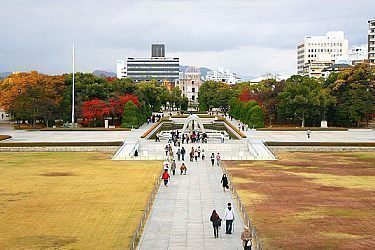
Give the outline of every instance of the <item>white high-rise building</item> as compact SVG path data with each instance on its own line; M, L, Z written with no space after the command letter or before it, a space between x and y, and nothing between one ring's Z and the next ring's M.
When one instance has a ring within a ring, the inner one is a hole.
M241 77L240 77L235 73L228 69L225 69L221 67L218 67L218 69L214 71L211 71L207 72L206 80L208 81L212 80L213 81L224 82L230 84L235 84L239 82L241 82Z
M353 46L350 50L348 57L348 64L353 65L363 62L368 59L368 46L366 45L362 45L358 46Z
M375 18L374 18L368 21L369 28L368 33L368 59L369 63L374 64L375 64Z
M349 44L347 39L345 39L343 31L330 31L332 32L327 32L325 36L306 36L302 42L297 46L297 73L303 75L304 73L304 67L308 64L315 61L320 61L322 57L326 62L328 57L331 61L341 60L348 57L348 48Z

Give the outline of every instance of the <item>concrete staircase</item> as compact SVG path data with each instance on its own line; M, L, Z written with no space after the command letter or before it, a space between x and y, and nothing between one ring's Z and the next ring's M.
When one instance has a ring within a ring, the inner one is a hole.
M262 140L251 140L243 139L241 140L228 140L221 144L219 141L209 141L209 143L197 143L181 144L181 147L184 147L186 151L185 160L187 160L192 147L195 149L199 147L205 150L207 160L213 152L215 154L220 153L222 160L276 160L276 158L267 147ZM169 143L165 140L160 141L162 142L157 142L150 140L141 139L135 142L128 142L124 141L124 143L112 158L114 160L162 160L166 159L164 147ZM177 147L173 147L174 155L177 151ZM135 155L137 151L138 155L136 157Z
M262 140L248 140L249 150L255 157L255 160L276 160L276 158L273 154L268 148Z

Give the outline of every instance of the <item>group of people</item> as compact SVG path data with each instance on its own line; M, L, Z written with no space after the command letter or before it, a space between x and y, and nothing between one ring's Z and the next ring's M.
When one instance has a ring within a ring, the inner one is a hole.
M225 211L224 218L223 218L225 222L225 233L227 234L231 234L234 230L234 224L233 226L234 218L234 211L231 203L228 203L226 208ZM219 238L219 230L221 226L222 220L216 210L213 210L211 216L210 215L210 220L212 224L214 233L214 238ZM244 230L241 234L241 239L243 242L243 246L245 250L251 250L252 242L252 234L248 226L244 226Z
M159 115L161 114L154 114L147 119L147 124L152 123L158 122L164 115L164 114Z
M207 143L208 139L208 137L206 133L202 133L193 131L194 132L190 132L187 134L183 134L181 138L182 140L182 144L186 143L187 144L188 144L190 140L191 143L197 143L201 142L203 143Z
M195 160L197 163L198 159L202 159L204 161L206 156L205 149L200 147L199 145L197 148L192 147L190 152L189 154L190 158L190 162L193 162Z
M210 218L214 231L214 237L217 238L219 237L219 230L221 226L222 221L225 220L225 234L232 234L234 230L234 211L231 203L228 203L222 220L216 210L213 210ZM173 149L171 144L167 144L165 147L165 151L167 158L163 163L163 167L164 171L161 178L164 182L164 186L168 188L168 183L172 175L176 174L177 165L176 161L174 157ZM244 249L251 249L252 241L252 236L251 232L246 225L244 230L241 234L241 238L243 242ZM190 154L190 161L198 161L198 159L202 159L204 162L205 156L205 150L199 146L196 148L192 147ZM184 162L184 158L186 151L184 147L178 147L176 154L179 162L182 158L180 169L180 175L186 175L187 167ZM215 155L213 152L210 157L211 159L211 165L214 166L216 161L217 166L220 166L221 158L220 152ZM225 173L221 179L221 183L224 193L229 187L229 182Z
M168 183L171 177L169 173L172 173L172 175L175 175L176 173L177 164L176 164L175 160L170 161L172 162L166 161L164 161L163 164L163 169L164 171L161 177L162 181L163 180L165 188L166 187L168 187ZM182 175L186 175L187 169L187 168L184 162L183 161L180 167L180 174Z

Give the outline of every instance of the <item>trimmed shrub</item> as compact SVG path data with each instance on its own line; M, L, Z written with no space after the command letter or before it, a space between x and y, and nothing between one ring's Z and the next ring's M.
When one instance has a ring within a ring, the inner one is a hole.
M121 127L126 128L138 128L139 126L139 110L137 106L130 100L125 105L124 109L124 113Z
M264 118L263 111L259 105L256 105L250 109L250 119L249 121L250 125L256 128L264 127Z

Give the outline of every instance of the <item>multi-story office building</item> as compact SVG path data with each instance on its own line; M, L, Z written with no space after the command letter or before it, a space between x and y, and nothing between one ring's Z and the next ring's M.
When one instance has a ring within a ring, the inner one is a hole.
M198 92L203 82L201 78L201 73L199 68L197 67L192 66L187 68L184 73L182 71L178 80L176 80L175 86L180 88L179 89L181 90L182 94L183 97L187 97L189 101L189 106L197 106L198 104Z
M222 67L218 67L218 69L214 71L211 71L207 72L206 80L209 81L209 80L223 82L230 84L235 84L239 82L241 82L241 77L239 77L236 73L232 72L228 69L223 69Z
M344 36L344 31L333 31L331 32L327 32L325 36L309 36L305 37L303 41L297 46L297 73L302 75L305 74L305 65L315 61L321 56L325 57L329 56L331 60L335 61L344 58L348 58L348 40Z
M368 33L368 60L371 64L375 64L375 18L374 18L368 21L369 28Z
M326 76L325 69L334 65L334 61L326 61L320 60L318 61L312 61L308 63L304 66L302 75L312 77L319 78L324 77Z
M151 49L152 51L150 58L137 58L129 57L127 60L125 66L122 60L117 60L117 77L120 78L127 77L132 79L136 82L145 81L155 80L159 82L167 81L172 83L179 78L179 58L169 58L165 57L165 48L164 44L153 44Z
M359 63L361 63L367 60L368 58L368 46L366 45L363 45L359 46L355 46L350 49L348 57L348 61L347 63L351 65L355 65Z

